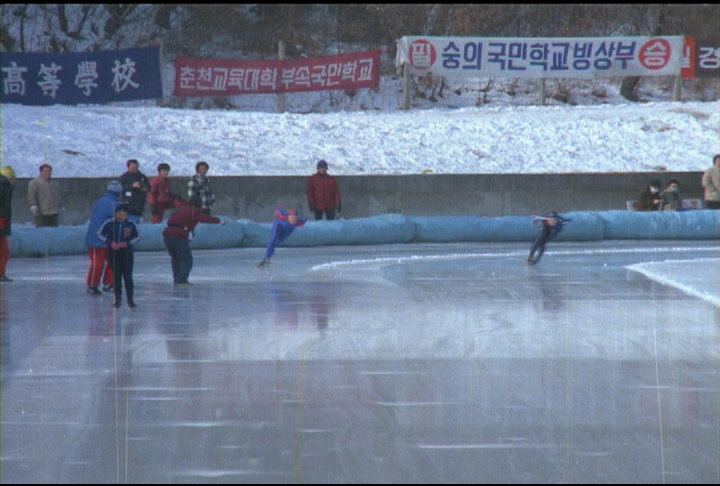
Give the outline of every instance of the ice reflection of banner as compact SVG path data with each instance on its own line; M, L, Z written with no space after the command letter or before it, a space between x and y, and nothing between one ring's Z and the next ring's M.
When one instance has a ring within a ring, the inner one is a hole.
M329 90L353 90L361 88L375 88L379 86L380 73L379 68L381 50L376 50L309 59L281 60L232 60L177 58L175 62L175 77L174 96L211 96L251 94L261 94Z

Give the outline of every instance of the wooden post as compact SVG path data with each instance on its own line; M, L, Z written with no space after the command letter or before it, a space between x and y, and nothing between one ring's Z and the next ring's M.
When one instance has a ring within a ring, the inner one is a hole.
M403 63L403 94L401 108L403 110L409 110L409 76L408 72L407 63Z
M278 113L284 113L285 109L284 108L284 93L278 93L278 100L277 109ZM285 43L281 40L278 44L279 54L278 58L283 61L285 57Z
M680 74L679 74L675 77L673 89L672 101L680 101L681 95L681 85L682 79Z
M541 78L539 84L539 104L542 106L546 105L545 104L545 78Z

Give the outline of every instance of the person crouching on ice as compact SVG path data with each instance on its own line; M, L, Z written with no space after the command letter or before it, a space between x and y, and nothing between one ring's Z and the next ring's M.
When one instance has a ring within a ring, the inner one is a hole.
M538 216L533 216L533 224L537 221L541 222L537 235L531 246L530 253L527 259L527 263L531 265L537 263L542 256L545 250L546 243L550 240L556 237L558 233L562 230L564 223L571 220L564 218L554 211Z
M256 264L259 268L271 264L271 259L277 246L288 238L296 228L304 225L308 219L298 217L295 209L289 209L284 212L281 208L277 208L274 214L275 218L272 225L271 236L270 240L266 247L264 258Z

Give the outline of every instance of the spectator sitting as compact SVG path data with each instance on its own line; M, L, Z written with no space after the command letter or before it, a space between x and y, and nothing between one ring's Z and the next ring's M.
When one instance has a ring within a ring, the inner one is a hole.
M661 200L661 207L663 211L675 211L681 208L681 199L679 193L679 181L675 179L671 179L668 185L665 190L660 194Z
M660 186L661 184L659 180L652 180L645 189L640 192L637 201L637 211L656 211L661 209Z

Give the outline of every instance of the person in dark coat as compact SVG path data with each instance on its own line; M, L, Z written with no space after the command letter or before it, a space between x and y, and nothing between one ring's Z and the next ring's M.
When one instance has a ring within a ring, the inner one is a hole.
M119 203L115 209L114 217L105 221L97 233L98 238L108 246L108 259L114 278L113 286L115 298L113 306L119 308L121 304L123 281L126 289L128 307L133 308L137 306L134 300L134 283L133 278L134 256L134 245L140 238L137 226L128 216L126 203Z
M271 237L266 247L264 257L261 261L256 264L259 268L270 264L273 255L277 246L284 241L293 233L296 228L304 225L308 219L298 217L296 210L292 208L285 211L278 207L275 212L275 218L272 225L271 233Z
M11 236L12 216L12 199L15 183L15 171L11 166L7 165L0 170L0 282L9 282L14 281L6 276L6 268L10 257L9 242L9 237Z
M137 224L142 223L142 217L145 209L146 199L146 195L150 189L149 179L139 169L139 162L135 159L130 159L126 161L127 171L121 175L119 179L124 191L123 199L127 202L128 218Z
M87 293L91 295L103 295L98 288L102 280L103 286L103 291L108 292L112 290L114 285L114 276L108 260L108 248L107 243L103 241L97 236L97 232L103 224L114 216L115 210L119 203L123 188L118 180L112 180L108 182L106 192L93 205L84 244L88 251L89 261L86 277Z
M317 164L316 168L317 172L308 178L306 184L306 194L309 210L314 213L316 220L321 220L324 214L328 220L335 220L336 211L341 213L341 198L339 189L335 178L328 173L328 163L324 160L320 160Z
M152 224L157 224L163 221L165 211L176 208L182 204L182 199L172 192L172 188L171 181L168 176L171 169L169 164L165 163L160 163L157 167L158 175L150 179L150 189L147 193L147 202L150 208Z
M540 223L536 237L531 246L529 255L527 259L527 263L532 265L538 262L542 256L545 250L546 243L557 236L563 228L564 223L570 220L560 216L557 212L553 211L539 216L533 216L533 223L539 221Z
M660 195L661 203L661 209L664 211L675 211L681 209L681 198L679 192L679 181L675 179L670 180L666 189L662 191Z
M192 204L188 203L182 205L173 211L167 221L167 226L162 232L163 240L171 259L171 265L173 277L173 281L176 286L184 287L192 285L188 280L193 265L193 258L190 243L194 235L194 230L198 223L224 224L224 221L219 218L206 214L202 209Z
M658 180L652 180L644 190L640 192L637 201L637 211L655 211L660 210L661 199L660 196L660 190L661 182Z

